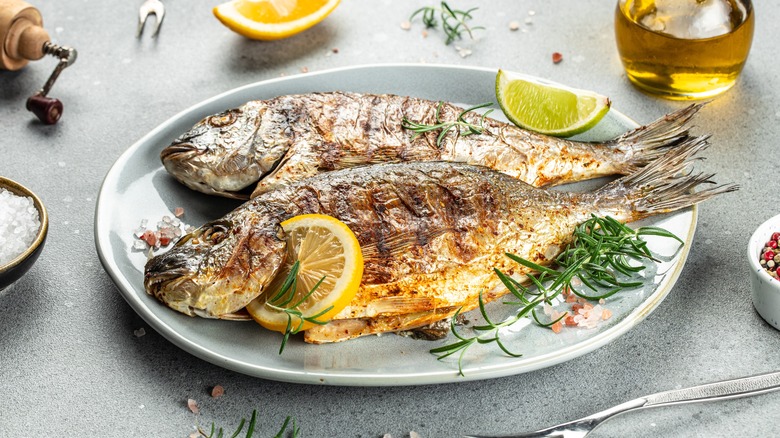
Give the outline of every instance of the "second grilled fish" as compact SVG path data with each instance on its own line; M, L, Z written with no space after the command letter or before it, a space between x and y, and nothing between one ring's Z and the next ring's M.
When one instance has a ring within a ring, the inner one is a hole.
M279 269L286 253L286 241L280 223L291 217L312 212L331 215L346 223L359 239L364 259L364 274L357 296L331 323L308 330L305 339L310 342L332 342L372 333L412 329L450 316L459 308L466 310L477 307L480 291L491 291L499 283L492 268L519 275L525 272L503 255L508 252L543 265L549 264L571 238L573 228L592 214L612 216L621 221L630 221L688 206L736 187L722 186L691 193L692 189L709 181L709 176L686 173L692 156L705 146L701 139L693 138L633 174L614 181L592 193L570 193L539 189L485 167L459 163L429 162L383 164L346 169L316 176L254 198L222 218L206 224L181 239L172 249L149 260L145 269L145 289L168 306L186 314L225 318L262 294ZM492 300L505 291L485 297Z
M688 137L688 123L701 106L692 105L605 143L585 143L541 135L492 119L470 112L465 115L464 120L484 127L483 133L464 136L453 129L438 143L436 130L416 137L415 133L403 127L403 119L423 124L456 120L463 109L447 104L411 97L333 92L283 96L267 100L250 101L240 107L205 118L161 152L161 159L168 172L185 185L200 192L245 200L252 187L254 196L318 173L366 164L406 161L454 161L490 167L538 187L575 181L613 174L627 174L648 163Z

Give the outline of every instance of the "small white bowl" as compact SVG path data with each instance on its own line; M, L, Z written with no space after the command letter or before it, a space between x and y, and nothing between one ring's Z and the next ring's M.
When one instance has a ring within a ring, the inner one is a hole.
M749 265L751 270L751 283L753 304L760 316L776 329L780 329L780 280L772 277L759 262L762 250L774 232L780 232L780 214L766 221L758 227L749 240L747 253Z

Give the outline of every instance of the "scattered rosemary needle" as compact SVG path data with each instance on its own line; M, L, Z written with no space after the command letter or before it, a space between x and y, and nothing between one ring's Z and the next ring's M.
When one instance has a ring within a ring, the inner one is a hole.
M485 29L481 26L471 26L466 22L472 19L472 12L478 9L477 7L472 8L465 11L453 9L445 2L441 2L441 8L431 6L423 7L413 12L409 19L411 23L417 15L421 15L422 23L428 28L433 28L437 27L439 23L436 17L438 13L441 20L441 25L447 37L445 44L448 45L457 39L462 39L464 33L468 34L469 38L474 39L473 31Z
M538 273L527 275L533 290L495 268L496 275L517 301L504 303L511 305L520 306L515 315L500 322L493 322L488 314L481 293L479 300L479 309L486 324L472 327L477 335L469 337L459 333L455 325L459 310L452 319L451 330L457 341L429 351L440 359L459 353L458 363L459 374L463 375L463 361L466 350L473 345L495 343L505 354L518 358L521 354L511 351L500 338L502 328L507 327L526 317L530 317L540 326L549 327L564 318L567 313L550 322L541 322L534 309L541 304L552 304L552 300L565 291L589 300L600 300L626 289L639 287L644 283L641 273L646 267L642 262L657 262L642 237L650 235L674 239L680 243L679 250L685 242L671 232L658 227L641 227L635 230L608 216L599 218L594 215L575 229L572 242L555 260L558 270L536 264L510 253L505 255L519 264ZM618 274L625 276L627 280L619 279ZM575 287L575 280L583 285ZM641 262L633 265L632 260Z
M297 426L294 418L287 416L279 431L274 436L274 438L298 438L300 434L300 428ZM225 431L221 427L217 429L213 422L209 433L199 427L197 428L200 435L206 438L226 438ZM257 419L257 410L255 409L252 413L246 432L245 438L253 438L255 435L255 431ZM246 423L246 419L242 418L236 430L230 436L230 438L237 438L242 431ZM287 434L289 426L291 429Z
M435 113L435 124L424 124L412 121L404 117L402 120L402 127L414 132L413 139L422 134L427 132L440 130L440 132L435 143L439 146L448 132L453 129L456 129L460 135L464 136L486 132L484 124L484 120L494 109L490 109L483 114L477 124L467 122L464 118L466 114L475 110L491 106L493 104L489 102L476 105L463 110L454 121L445 121L441 120L441 108L445 102L439 101Z

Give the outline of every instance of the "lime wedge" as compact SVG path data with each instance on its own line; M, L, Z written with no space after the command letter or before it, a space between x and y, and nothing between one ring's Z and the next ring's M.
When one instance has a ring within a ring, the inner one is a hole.
M496 94L499 105L508 119L521 128L559 137L568 137L585 131L593 127L606 115L610 107L610 98L591 91L575 89L539 80L539 79L515 73L499 70L496 79Z

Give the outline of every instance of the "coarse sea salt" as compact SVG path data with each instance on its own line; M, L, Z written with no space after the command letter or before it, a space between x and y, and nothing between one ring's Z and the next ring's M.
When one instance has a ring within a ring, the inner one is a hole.
M7 190L0 187L0 266L5 265L24 252L34 241L40 226L39 214L31 198L24 196L18 196Z

